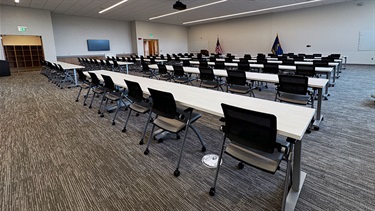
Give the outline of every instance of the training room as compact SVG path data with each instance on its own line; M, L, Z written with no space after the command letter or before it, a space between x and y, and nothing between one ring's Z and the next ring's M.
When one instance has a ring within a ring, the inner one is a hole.
M375 0L95 0L0 0L0 210L247 210L375 210L375 115Z

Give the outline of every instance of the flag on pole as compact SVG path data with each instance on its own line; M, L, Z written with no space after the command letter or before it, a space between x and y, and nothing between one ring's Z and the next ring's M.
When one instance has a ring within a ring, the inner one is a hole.
M217 40L215 51L216 54L222 54L223 52L223 51L220 44L219 39L218 37Z
M274 42L271 50L273 54L278 55L282 55L283 53L283 51L281 45L279 41L278 34L277 35Z

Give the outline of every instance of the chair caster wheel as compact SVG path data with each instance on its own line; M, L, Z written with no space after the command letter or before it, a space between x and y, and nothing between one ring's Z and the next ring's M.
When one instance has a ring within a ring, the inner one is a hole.
M310 134L311 132L310 128L309 130L308 128L306 131L307 134Z
M207 151L206 150L206 147L204 145L201 150L203 152Z
M123 128L122 131L123 132L125 133L126 132L126 128Z
M101 114L100 117L103 118L104 116L104 114Z
M139 145L143 145L144 143L142 138L141 141L140 140Z
M318 130L317 131L319 130L319 126L314 126L314 130Z
M86 106L88 104L84 103L83 106Z
M80 100L77 99L74 101L78 102Z
M139 112L138 114L137 112L135 116L138 117L139 116Z
M211 187L213 188L210 188L209 194L210 196L214 196L215 194L215 188Z
M98 114L101 114L101 112L102 111L98 110Z
M178 140L181 138L179 134L177 134L176 137L177 141Z
M144 155L148 155L149 154L149 150L147 148L144 152Z
M177 168L174 172L174 176L177 177L180 175L180 172Z
M244 164L241 162L240 162L237 167L240 169L243 169L244 168Z
M90 110L92 107L93 106L89 106Z
M157 143L162 143L164 141L163 138L161 138L157 140L159 142Z
M112 122L112 125L115 125L115 122Z

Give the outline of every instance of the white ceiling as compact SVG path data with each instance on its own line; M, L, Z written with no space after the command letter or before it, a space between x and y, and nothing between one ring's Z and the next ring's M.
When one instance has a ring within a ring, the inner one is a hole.
M121 1L122 0L22 0L17 4L12 0L0 0L0 4L15 6L49 10L53 13L60 14L110 19L128 21L138 20L143 21L149 21L149 18L177 11L171 7L177 0L129 0L125 3L102 14L97 13L101 10ZM228 0L228 1L202 8L185 12L154 20L152 22L166 23L171 24L182 25L183 22L212 17L267 8L284 5L310 1L308 0ZM321 0L323 1L296 6L259 13L254 13L250 15L256 15L273 12L278 12L325 5L351 1L356 0ZM189 8L217 1L219 0L179 0ZM244 17L249 15L237 16L232 18ZM222 20L231 18L219 19Z

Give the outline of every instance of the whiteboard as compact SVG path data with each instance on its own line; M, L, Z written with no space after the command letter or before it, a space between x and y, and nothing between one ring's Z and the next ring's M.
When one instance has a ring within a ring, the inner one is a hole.
M202 50L208 50L208 41L204 40L200 40L198 41L192 41L190 44L190 52L200 52Z
M375 51L375 30L363 30L359 32L358 49L358 51Z

